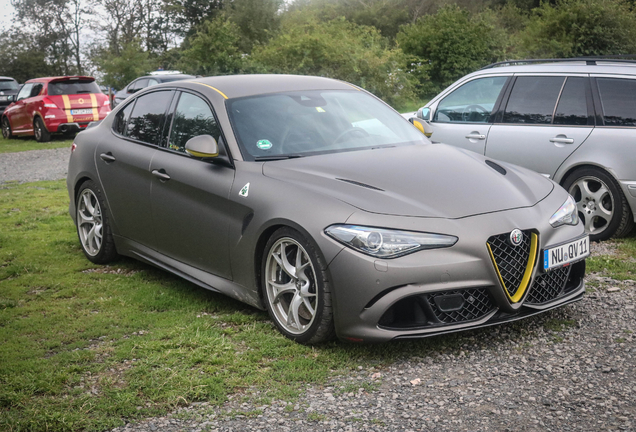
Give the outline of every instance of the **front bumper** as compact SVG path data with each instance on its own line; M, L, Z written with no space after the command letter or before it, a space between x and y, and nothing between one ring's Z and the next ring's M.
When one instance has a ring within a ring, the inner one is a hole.
M559 193L559 198L549 197L534 207L506 211L454 220L397 217L356 213L348 220L347 224L378 226L407 230L457 235L460 239L453 247L422 251L391 260L379 260L345 247L329 265L329 271L334 285L333 296L336 331L341 339L363 342L382 342L394 339L423 337L512 321L536 314L580 299L584 291L584 261L573 264L565 271L545 273L540 267L541 259L535 264L527 290L519 301L513 302L505 292L486 246L487 240L493 235L511 232L515 228L535 231L538 236L538 254L545 248L571 240L584 234L582 225L551 228L547 219L562 204L563 198Z

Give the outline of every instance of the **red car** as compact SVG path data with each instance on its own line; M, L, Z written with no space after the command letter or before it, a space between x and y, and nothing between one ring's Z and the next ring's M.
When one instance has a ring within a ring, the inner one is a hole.
M63 76L32 79L26 82L18 94L15 102L8 106L2 115L1 123L3 137L7 139L16 136L34 135L37 141L42 142L49 141L53 133L71 134L81 131L91 122L104 119L111 110L108 96L101 92L93 77L81 76Z

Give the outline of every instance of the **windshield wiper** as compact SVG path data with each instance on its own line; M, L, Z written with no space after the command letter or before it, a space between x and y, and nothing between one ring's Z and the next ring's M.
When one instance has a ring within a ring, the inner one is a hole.
M297 158L303 157L300 155L292 154L290 155L279 155L263 156L259 156L254 158L255 161L270 161L283 160Z

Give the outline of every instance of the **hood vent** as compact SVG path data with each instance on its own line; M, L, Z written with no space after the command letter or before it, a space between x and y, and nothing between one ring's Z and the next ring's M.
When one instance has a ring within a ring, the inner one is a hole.
M494 162L490 160L486 160L485 163L492 168L498 172L503 175L507 175L507 171L501 166Z
M378 191L384 191L383 189L370 185L360 182L352 180L339 178L335 179L341 181L345 182L370 189Z

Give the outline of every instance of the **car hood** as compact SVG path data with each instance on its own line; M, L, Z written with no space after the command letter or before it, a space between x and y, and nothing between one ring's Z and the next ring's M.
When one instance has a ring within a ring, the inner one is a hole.
M458 218L505 210L532 206L547 196L554 188L553 182L531 171L509 164L491 161L478 154L442 144L427 144L347 152L268 162L263 164L263 175L289 182L313 191L334 197L364 211L382 214L417 217Z

